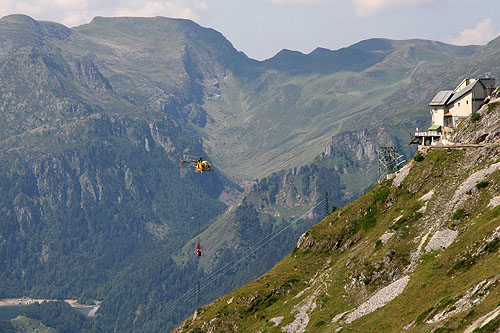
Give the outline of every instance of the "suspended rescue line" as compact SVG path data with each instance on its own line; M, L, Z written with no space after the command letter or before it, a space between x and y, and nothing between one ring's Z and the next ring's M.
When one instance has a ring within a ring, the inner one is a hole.
M179 160L179 166L182 166L183 163L187 163L191 166L195 168L195 172L203 173L205 171L212 171L212 166L210 162L200 157L197 159L193 157L188 156L184 156L183 158ZM199 307L200 301L200 281L198 278L197 289L197 307ZM198 239L198 243L196 249L196 255L200 258L202 252L200 242ZM200 223L198 220L198 238L200 233Z

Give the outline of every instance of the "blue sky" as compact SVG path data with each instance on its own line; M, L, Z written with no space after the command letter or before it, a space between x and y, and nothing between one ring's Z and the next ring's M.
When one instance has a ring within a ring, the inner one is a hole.
M500 0L494 0L246 0L89 0L0 0L0 16L16 13L27 14L38 20L48 20L58 22L71 27L86 23L96 16L161 16L189 18L204 26L213 28L224 34L238 50L243 51L249 56L260 60L271 57L283 48L309 53L317 47L336 49L350 45L364 39L375 37L398 39L419 38L437 40L460 45L477 44L484 44L500 34Z

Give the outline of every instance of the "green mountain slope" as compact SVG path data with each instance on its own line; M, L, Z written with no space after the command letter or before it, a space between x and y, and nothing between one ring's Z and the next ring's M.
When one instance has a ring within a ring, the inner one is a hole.
M243 331L282 332L383 331L388 332L471 331L477 328L479 332L493 332L500 328L497 309L500 299L499 280L500 208L498 204L498 187L500 183L500 152L497 145L462 148L437 149L425 152L423 161L411 161L391 179L378 184L365 195L333 213L308 231L299 239L296 249L270 271L249 284L198 310L194 317L189 318L175 331ZM481 109L481 123L467 121L458 132L456 138L472 137L485 126L492 131L498 131L499 103L494 103Z
M337 51L318 49L308 55L283 51L265 62L256 62L237 52L223 36L210 29L202 28L190 21L159 18L150 19L132 18L96 18L89 24L72 29L69 35L53 41L54 45L75 56L85 56L92 59L113 87L114 93L136 106L147 107L158 112L166 112L180 120L187 121L187 127L202 136L205 148L223 172L238 180L260 178L279 170L309 163L322 149L331 136L346 131L369 129L385 124L382 118L373 124L371 115L384 107L383 99L389 97L396 91L411 84L411 76L419 66L428 65L435 67L455 58L473 54L479 47L457 47L440 43L420 40L394 41L379 39L368 40ZM423 108L427 101L423 98L419 102ZM414 123L418 117L409 119Z
M74 54L92 54L95 60L118 94L135 105L142 107L147 107L160 112L172 113L176 118L189 120L202 128L206 122L206 113L202 106L204 95L209 93L211 83L223 75L225 71L247 59L243 54L237 52L221 34L211 29L203 28L191 21L178 19L154 18L149 19L139 18L101 18L97 17L89 24L74 28L70 37L56 45Z
M410 105L400 108L388 108L385 101L407 103L409 97L395 94L412 86L414 72L422 67L437 69L448 61L473 53L478 47L458 48L436 42L413 40L399 42L379 39L366 41L337 51L317 50L308 55L284 51L280 52L276 57L257 65L251 76L242 77L238 75L229 76L221 84L222 94L206 99L205 108L214 119L223 121L208 122L204 130L206 137L204 142L208 150L221 167L231 176L243 179L250 177L260 178L280 169L305 165L320 154L330 137L345 132L376 128L382 126L389 128L396 127L401 130L408 130L423 120L429 96L421 94L411 106L419 111L402 118L393 117L395 113L407 112ZM367 60L362 67L354 53ZM428 86L436 89L432 82L427 82Z

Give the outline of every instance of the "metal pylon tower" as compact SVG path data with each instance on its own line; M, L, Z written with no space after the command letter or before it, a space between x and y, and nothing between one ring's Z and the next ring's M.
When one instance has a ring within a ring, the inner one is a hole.
M378 169L378 179L383 180L387 175L395 172L406 162L403 155L399 154L393 146L388 146L386 147L380 147L380 150L378 154L378 160L379 164Z

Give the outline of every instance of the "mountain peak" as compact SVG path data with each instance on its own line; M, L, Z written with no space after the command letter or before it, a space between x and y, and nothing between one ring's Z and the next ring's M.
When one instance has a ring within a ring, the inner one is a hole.
M359 42L350 46L352 48L353 48L365 51L386 51L393 50L394 48L392 41L388 39L380 38L370 38L372 39L367 39Z
M91 20L90 25L103 25L105 26L110 25L123 24L135 26L140 25L138 26L171 25L180 27L193 28L201 28L201 26L192 20L179 18L172 18L160 16L150 17L136 17L132 16L114 17L110 17L96 16Z
M332 53L333 51L329 49L321 47L317 47L308 55L328 55Z
M22 14L12 14L0 18L0 22L3 23L15 23L30 24L35 25L36 21L32 18L29 16Z
M37 21L29 16L20 14L14 14L0 18L0 26L5 28L0 36L0 40L10 40L9 47L6 47L4 51L9 50L14 50L24 46L31 46L35 45L40 46L43 40L50 39L66 40L71 34L71 30L62 24L46 21Z

